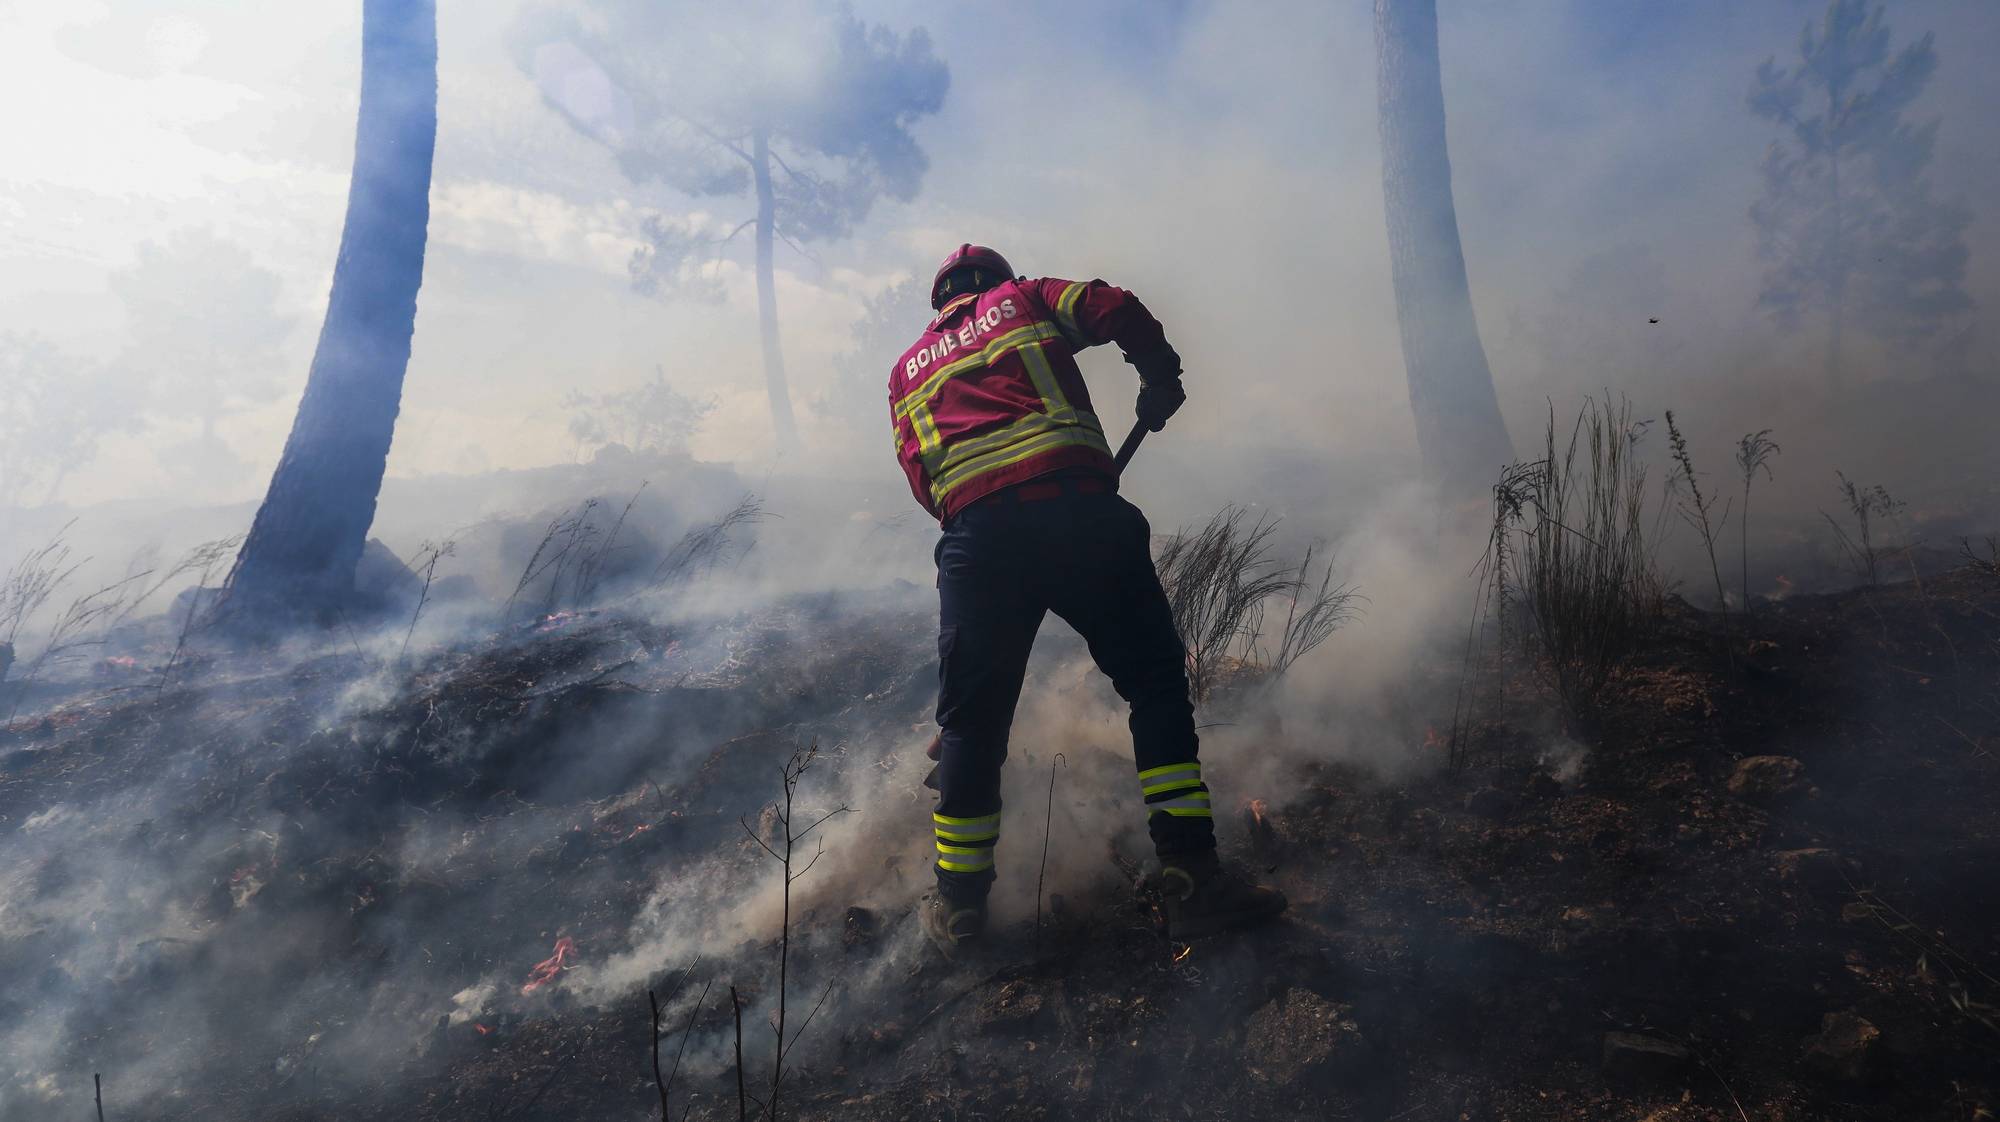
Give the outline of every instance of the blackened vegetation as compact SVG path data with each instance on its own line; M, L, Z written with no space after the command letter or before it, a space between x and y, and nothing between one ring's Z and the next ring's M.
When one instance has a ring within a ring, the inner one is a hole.
M1392 783L1340 764L1328 733L1295 728L1255 749L1291 761L1282 791L1249 788L1243 757L1215 756L1225 848L1287 891L1294 912L1267 931L1184 946L1164 942L1129 890L1127 852L1040 917L1001 911L987 957L949 966L925 953L902 906L863 894L927 863L915 733L934 698L929 603L912 594L798 598L739 616L654 624L607 612L556 614L423 656L405 671L340 652L279 669L216 662L169 685L66 706L0 730L0 821L10 889L0 940L0 1034L8 1053L7 1116L86 1116L94 1070L118 1093L107 1115L172 1119L562 1119L774 1112L785 1117L1689 1118L1974 1118L2000 1104L1993 876L2000 837L1989 803L2000 771L2000 585L1969 567L1916 582L1769 603L1719 642L1713 618L1673 599L1598 692L1591 750L1577 761L1542 760L1553 694L1522 681L1480 718L1489 740L1515 748ZM740 898L771 884L790 759L817 736L800 827L857 792L910 783L863 810L909 823L855 858L751 931L716 929ZM1057 801L1095 797L1130 772L1079 748ZM801 1047L772 1049L781 955L809 1022ZM1009 876L1033 876L1035 814L1010 811ZM1061 820L1051 844L1074 864L1106 835ZM1417 697L1446 693L1460 667L1447 659L1415 667ZM585 980L635 951L628 981L595 990ZM649 943L645 915L699 937ZM97 883L126 898L73 907ZM25 1097L46 1072L63 1098Z
M684 907L720 910L759 878L755 847L738 837L737 814L766 804L798 719L839 738L838 755L886 714L904 728L930 704L920 623L889 603L814 596L751 613L666 626L601 614L564 614L420 657L408 671L340 652L281 669L221 660L165 689L74 703L0 731L0 828L7 832L11 891L0 951L0 1042L15 1061L0 1091L6 1114L44 1102L13 1073L102 1069L115 1086L147 1089L147 1118L268 1118L283 1104L317 1104L302 1117L580 1117L564 1077L582 1049L570 1038L546 1060L460 1081L436 1076L489 1055L498 1042L563 1033L582 1010L563 983L572 966L604 964L641 938L634 925L662 872L716 864L718 884L693 887ZM769 994L778 957L736 952L729 973L746 995ZM120 902L71 907L78 885L103 884ZM520 985L556 942L544 985ZM50 1056L20 1067L38 1037L50 1038ZM485 999L462 992L498 980ZM644 1077L634 1066L616 1088Z
M542 617L604 605L609 602L675 590L741 558L753 546L746 532L767 517L759 497L747 494L714 521L691 526L670 546L659 546L626 530L632 509L645 489L644 483L613 517L606 519L602 502L594 497L551 517L522 569L502 612L505 617Z
M1563 440L1551 405L1542 459L1509 467L1493 489L1493 513L1486 551L1477 572L1478 602L1468 636L1466 667L1450 738L1456 764L1467 763L1478 733L1475 714L1482 704L1490 705L1497 683L1482 656L1481 642L1490 626L1503 647L1518 646L1525 652L1530 669L1554 695L1572 724L1594 723L1611 678L1644 638L1660 608L1660 582L1644 540L1646 470L1636 454L1638 427L1627 403L1587 401Z

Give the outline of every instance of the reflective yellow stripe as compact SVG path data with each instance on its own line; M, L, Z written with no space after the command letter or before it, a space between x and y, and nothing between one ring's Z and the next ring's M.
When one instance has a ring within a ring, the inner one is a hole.
M1019 354L1042 400L1045 413L1059 421L1069 421L1075 417L1042 348L1038 345L1020 348Z
M1000 817L999 813L975 817L952 817L933 812L934 824L950 826L998 828Z
M920 454L933 453L940 449L942 442L934 420L928 407L918 407L910 412L910 419L918 440Z
M1184 762L1147 769L1139 772L1138 777L1142 782L1169 774L1191 770L1195 776L1199 774L1200 764L1196 762Z
M934 480L945 478L969 460L1063 426L1066 422L1039 414L1029 414L997 430L969 439L955 442L947 449L924 459L925 469ZM1103 429L1094 414L1079 411L1073 414L1082 427L1101 433Z
M1173 780L1143 787L1142 791L1145 796L1150 796L1170 791L1195 788L1201 786L1203 781L1198 776L1193 778Z
M994 862L990 858L984 862L972 863L949 861L941 859L937 862L938 867L949 872L962 873L971 873L984 871L994 868Z
M982 833L960 833L939 829L935 831L937 839L966 843L997 840L998 834L996 830Z
M933 501L940 501L951 492L977 477L1015 464L1047 451L1066 446L1090 447L1109 456L1109 447L1102 434L1079 425L1069 425L1029 439L1018 446L1010 446L961 465L952 472L933 480L931 490Z
M1066 339L1079 350L1092 345L1092 340L1081 328L1075 317L1075 307L1088 286L1083 283L1071 283L1061 294L1054 309Z
M948 845L942 842L938 842L936 847L939 853L955 856L971 856L990 855L993 850L993 846L977 847L965 847Z
M1013 348L1060 336L1060 330L1057 325L1039 321L1002 334L976 351L941 366L896 404L898 415L905 415L918 408L926 406L946 381L967 370L993 364Z
M1147 813L1163 812L1176 816L1213 816L1210 805L1211 797L1208 792L1200 792L1160 802L1146 804Z

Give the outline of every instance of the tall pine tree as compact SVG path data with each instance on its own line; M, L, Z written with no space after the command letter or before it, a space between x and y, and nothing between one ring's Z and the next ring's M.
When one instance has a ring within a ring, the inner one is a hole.
M1473 311L1454 203L1446 135L1435 0L1375 0L1375 27L1383 189L1393 282L1409 392L1419 446L1427 475L1450 495L1480 495L1513 454Z
M1831 0L1821 24L1803 29L1797 65L1787 68L1768 58L1759 66L1748 102L1753 113L1783 125L1786 134L1771 144L1762 165L1763 193L1750 209L1759 257L1766 266L1758 305L1788 329L1810 316L1824 316L1826 334L1824 364L1830 382L1844 382L1846 336L1854 330L1894 345L1928 348L1941 344L1941 329L1973 307L1963 285L1969 254L1963 237L1971 216L1962 205L1933 200L1928 176L1940 120L1911 123L1904 117L1936 73L1937 59L1930 33L1893 53L1882 7L1863 0Z

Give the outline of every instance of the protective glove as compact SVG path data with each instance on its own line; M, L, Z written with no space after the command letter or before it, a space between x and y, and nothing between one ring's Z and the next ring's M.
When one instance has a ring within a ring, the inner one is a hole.
M1153 432L1159 432L1163 430L1167 422L1185 402L1186 394L1178 377L1171 380L1142 383L1138 396L1136 410L1137 420Z
M1127 355L1125 360L1136 368L1142 382L1137 405L1137 419L1153 432L1159 432L1187 399L1181 384L1181 361L1176 351L1168 344L1142 354Z

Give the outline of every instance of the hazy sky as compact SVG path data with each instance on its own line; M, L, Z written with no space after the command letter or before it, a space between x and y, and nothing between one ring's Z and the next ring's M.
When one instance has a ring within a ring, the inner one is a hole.
M1146 297L1188 362L1192 402L1175 433L1215 469L1254 478L1256 458L1337 450L1408 457L1412 440L1387 273L1377 156L1371 19L1367 4L1142 2L981 4L867 0L856 11L898 30L926 26L953 78L943 111L915 127L934 164L914 203L883 202L850 240L779 253L780 317L809 457L901 489L882 431L812 410L863 302L967 239L997 244L1027 273L1108 278ZM1746 216L1771 130L1743 105L1756 62L1791 51L1819 3L1534 2L1508 5L1441 0L1442 50L1456 193L1477 310L1517 445L1527 444L1545 394L1598 385L1657 394L1662 370L1685 379L1691 395L1804 365L1805 341L1778 337L1751 310L1758 272ZM198 227L242 246L281 280L281 312L291 317L276 400L225 420L220 434L253 469L217 483L202 499L247 499L261 492L303 385L339 239L357 103L360 3L7 0L0 8L0 98L9 103L0 168L0 331L38 331L75 354L109 361L124 345L125 311L110 282L149 243ZM567 461L574 453L559 402L570 389L617 390L662 371L681 391L719 400L694 449L703 458L757 461L770 451L745 238L719 267L727 295L721 307L648 300L631 292L625 266L645 215L695 213L727 229L748 213L747 201L686 199L625 181L610 156L547 109L506 48L513 0L440 2L440 116L429 252L402 418L389 467L395 476ZM2000 301L2000 233L1981 197L1999 177L2000 9L1988 4L1896 2L1888 13L1899 42L1934 29L1942 66L1921 112L1945 116L1934 177L1941 194L1973 202L1971 293L1988 309ZM192 420L164 420L115 439L60 494L69 503L163 494L160 451L194 432ZM1130 373L1110 356L1090 362L1108 418L1129 417ZM1551 336L1588 340L1610 358L1601 370L1552 369ZM1625 385L1625 361L1638 361L1654 385Z

